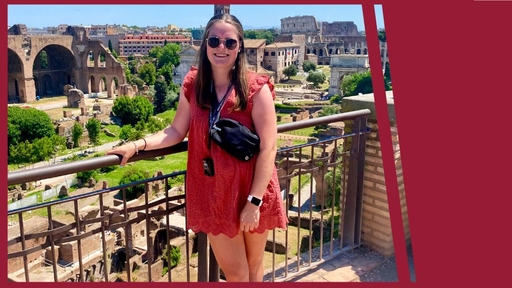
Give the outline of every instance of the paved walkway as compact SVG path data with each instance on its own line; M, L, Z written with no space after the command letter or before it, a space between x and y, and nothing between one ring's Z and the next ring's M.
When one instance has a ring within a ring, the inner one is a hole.
M313 268L308 271L300 272L283 282L398 282L395 258L392 256L387 258L363 246L361 247L344 253ZM410 276L410 281L415 283L416 279L411 247L409 245L408 250L408 257Z

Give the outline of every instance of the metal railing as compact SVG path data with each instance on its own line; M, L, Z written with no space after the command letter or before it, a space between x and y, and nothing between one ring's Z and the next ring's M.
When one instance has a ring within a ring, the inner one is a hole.
M177 177L185 178L185 170L113 187L104 187L84 194L64 197L55 200L8 211L9 220L18 223L9 228L8 243L9 280L24 282L55 281L85 281L126 282L182 281L217 282L222 276L204 233L193 234L186 226L186 193L170 195L171 180ZM279 133L342 121L347 124L345 132L324 136L302 143L279 148L275 159L285 206L290 223L287 230L273 229L267 243L265 281L281 281L296 273L315 266L361 244L361 225L362 191L367 120L370 110L366 109L278 125ZM8 186L102 168L119 164L121 158L115 154L53 165L46 167L8 173ZM143 151L131 158L131 162L187 151L187 141L185 141L174 146L158 150ZM140 200L131 200L135 190L141 195Z

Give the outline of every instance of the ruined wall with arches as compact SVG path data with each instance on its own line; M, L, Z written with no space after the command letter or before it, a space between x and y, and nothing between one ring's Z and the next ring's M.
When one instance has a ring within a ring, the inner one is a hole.
M126 83L123 67L98 40L90 40L84 27L68 26L65 35L54 35L32 36L26 34L26 25L18 24L10 28L8 32L8 102L15 103L23 103L35 101L37 96L44 97L64 94L64 85L71 85L87 93L100 90L101 84L110 97L114 95L117 85ZM89 52L99 60L89 66ZM89 86L91 77L98 79L103 79L103 81L95 81L95 85Z

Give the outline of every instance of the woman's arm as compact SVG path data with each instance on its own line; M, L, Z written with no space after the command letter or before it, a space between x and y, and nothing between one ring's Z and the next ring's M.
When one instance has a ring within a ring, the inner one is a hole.
M276 145L277 133L277 127L275 109L272 95L268 85L264 85L253 97L253 101L252 118L254 122L256 133L260 139L260 149L256 161L254 176L249 194L260 199L262 199L271 178L275 164L275 157L277 149ZM258 227L259 223L259 207L247 201L247 202L240 216L241 223L240 230L245 231L250 231Z
M106 152L107 155L115 154L123 157L119 166L124 166L127 162L136 152L136 146L139 151L148 150L153 150L171 146L183 141L187 134L189 129L190 113L190 105L182 90L180 94L178 109L171 125L160 131L143 139L139 139L115 148Z

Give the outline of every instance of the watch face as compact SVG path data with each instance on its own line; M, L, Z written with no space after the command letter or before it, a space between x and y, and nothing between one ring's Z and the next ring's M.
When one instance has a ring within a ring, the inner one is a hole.
M258 206L260 206L262 204L262 200L259 199L255 197L251 196L250 197L250 202L255 205Z

